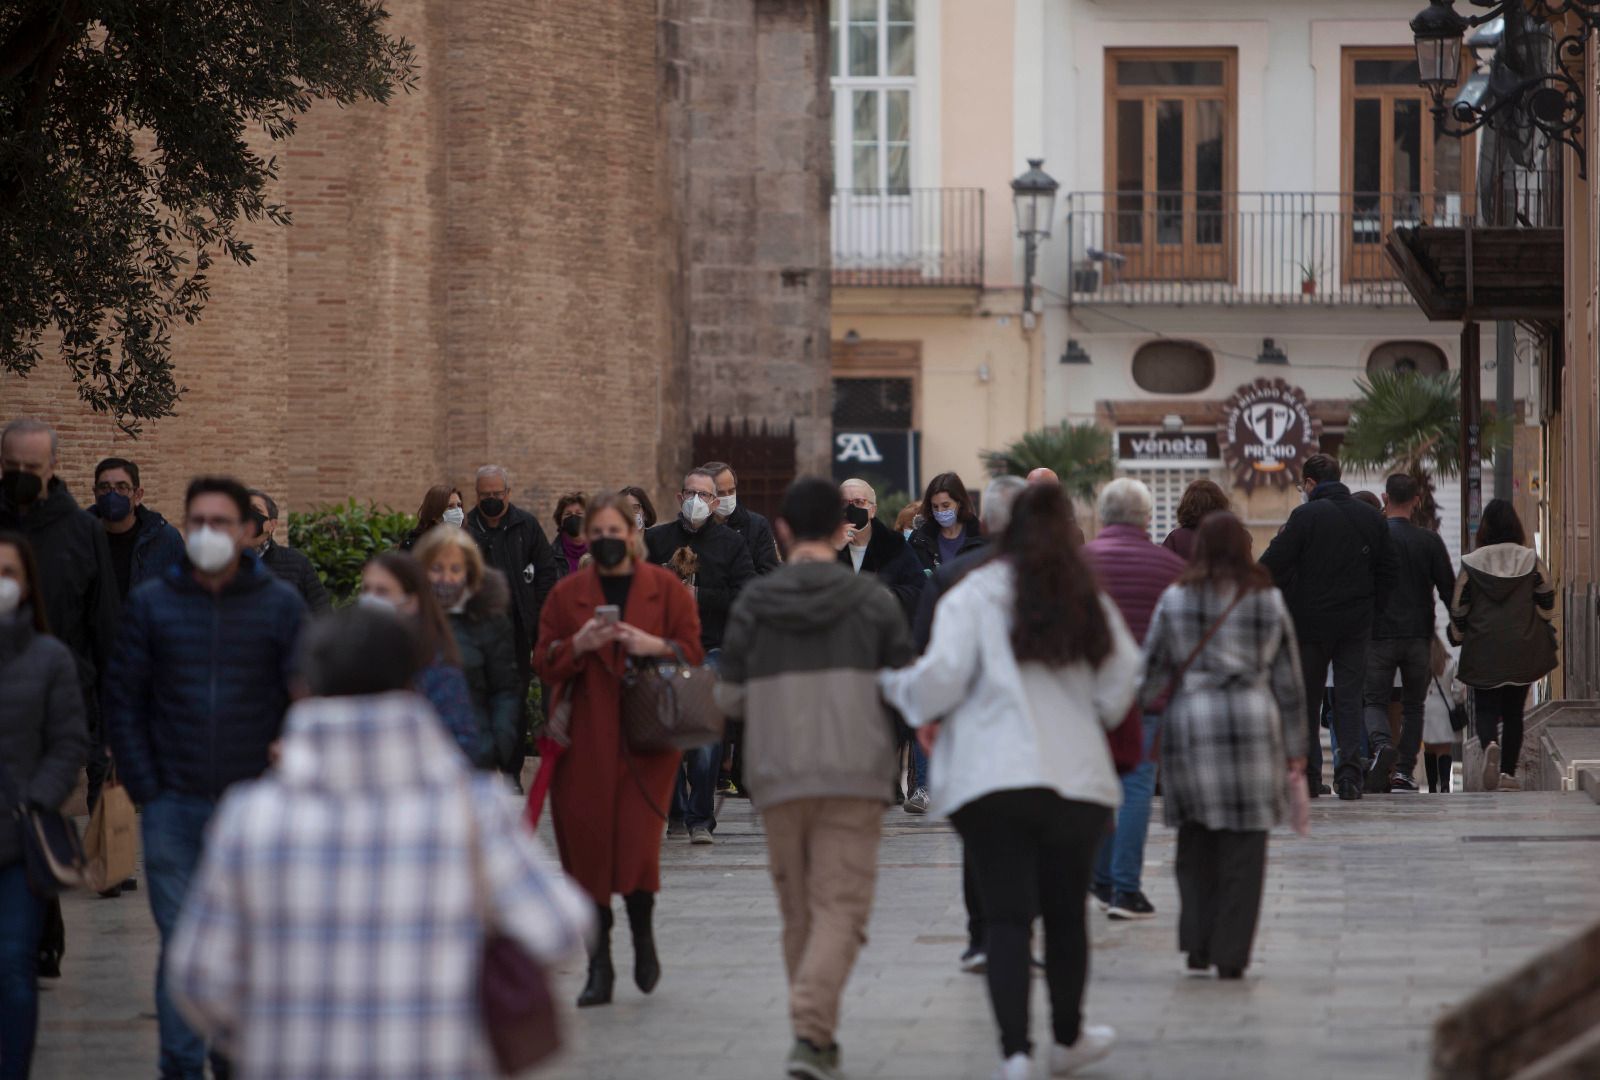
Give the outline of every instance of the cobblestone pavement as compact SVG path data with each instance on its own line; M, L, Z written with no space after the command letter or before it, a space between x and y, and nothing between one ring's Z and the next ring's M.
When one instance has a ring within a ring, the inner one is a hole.
M1600 915L1600 808L1578 794L1501 793L1371 797L1357 804L1315 802L1312 838L1275 835L1255 969L1238 985L1178 978L1172 832L1154 821L1147 857L1146 888L1160 914L1150 922L1115 925L1094 913L1089 1017L1117 1026L1121 1039L1114 1054L1086 1077L1209 1080L1423 1077L1432 1021L1443 1008ZM615 1005L572 1016L569 1054L545 1075L560 1080L748 1080L779 1076L789 1041L776 915L759 824L743 801L729 802L715 847L693 847L675 837L667 846L657 929L665 975L655 994L645 999L631 985L631 950L623 927L615 937L619 984ZM998 1054L982 978L959 974L955 961L965 942L957 840L946 823L886 813L877 901L869 938L849 988L840 1038L848 1077L928 1080L989 1076ZM75 895L66 901L69 946L64 978L45 991L36 1077L153 1076L157 1042L151 991L156 941L144 891L113 901ZM583 965L576 961L559 976L562 997L576 997ZM1042 980L1035 980L1034 1032L1048 1032Z

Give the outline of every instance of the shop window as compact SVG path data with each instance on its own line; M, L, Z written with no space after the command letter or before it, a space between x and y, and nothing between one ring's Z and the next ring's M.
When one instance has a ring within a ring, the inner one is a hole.
M1448 361L1443 351L1431 343L1412 341L1386 342L1376 347L1369 356L1366 367L1368 372L1410 372L1423 375L1441 374L1448 370Z
M1189 394L1204 391L1212 385L1215 377L1215 359L1209 349L1191 342L1161 340L1142 345L1133 357L1132 374L1135 382L1142 390L1157 394Z
M832 413L834 429L838 431L873 430L910 430L913 426L913 381L909 378L834 378L833 383L834 396Z

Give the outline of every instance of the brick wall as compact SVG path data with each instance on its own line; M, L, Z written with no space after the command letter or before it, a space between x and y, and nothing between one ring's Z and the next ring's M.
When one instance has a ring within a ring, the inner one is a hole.
M474 468L491 461L511 470L514 499L545 519L559 490L642 484L659 492L674 491L689 456L692 420L711 414L798 420L804 457L827 461L827 139L820 3L774 0L624 0L415 0L391 4L393 30L418 45L420 84L385 107L318 105L278 154L292 228L252 230L259 261L251 268L220 267L203 321L174 333L178 379L189 388L176 417L148 425L136 444L81 408L60 363L49 356L30 379L0 378L0 418L32 413L55 424L62 435L64 479L86 500L93 462L115 451L140 462L150 503L175 516L187 478L202 471L229 471L295 509L353 496L412 510L429 484L450 481L470 490Z

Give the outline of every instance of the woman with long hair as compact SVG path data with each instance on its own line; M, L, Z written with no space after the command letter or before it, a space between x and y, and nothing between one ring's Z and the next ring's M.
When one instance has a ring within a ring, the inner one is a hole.
M412 623L416 629L421 651L415 683L416 692L429 700L448 731L470 760L479 754L478 728L468 685L462 670L460 652L448 619L437 600L425 570L417 560L401 552L384 552L373 557L363 568L360 602L392 610Z
M470 695L477 727L473 763L481 768L509 770L514 759L525 704L517 665L527 663L527 657L517 657L514 632L509 615L510 591L502 573L485 565L479 546L467 530L445 526L430 531L417 546L416 559L426 573L436 601L448 619Z
M1081 1023L1089 954L1084 908L1096 851L1122 795L1106 732L1124 720L1135 688L1140 653L1114 603L1102 593L1072 542L1071 502L1058 485L1033 485L1017 495L997 558L974 570L942 598L928 649L915 666L879 676L886 696L926 742L939 730L931 752L934 811L951 817L972 862L987 929L987 968L990 996L1000 1031L1002 1080L1030 1076L1032 1046L1029 1039L1030 930L1035 917L1043 916L1052 1018L1051 1071L1060 1076L1106 1055L1115 1039L1111 1028Z
M556 528L555 537L557 580L577 570L588 550L583 528L586 511L587 498L583 492L566 492L559 496L552 517Z
M623 499L629 515L634 522L637 530L641 533L657 524L657 513L649 496L642 487L629 486L621 489L618 493Z
M463 499L459 490L447 485L435 485L427 491L417 512L417 523L402 540L399 546L400 551L410 552L421 538L441 523L460 527L464 521L465 512Z
M611 1003L615 979L610 948L613 895L623 895L634 946L634 982L643 993L651 993L662 974L653 939L653 907L660 884L659 856L663 830L681 755L676 752L640 754L626 747L621 721L622 680L630 664L681 655L691 665L704 661L697 604L671 571L647 563L636 519L623 495L600 495L589 505L585 530L592 562L558 582L543 607L533 661L538 676L552 688L553 713L570 704L566 749L558 756L550 789L554 828L563 867L590 894L600 917L600 933L591 949L588 978L577 1004L584 1007Z
M60 807L71 793L89 749L84 703L75 662L69 649L49 633L36 561L28 541L18 533L0 532L0 714L0 797L9 820L11 807L24 799L41 806ZM29 1074L38 1020L38 959L47 903L30 890L18 831L9 821L0 831L0 1076L25 1077Z
M1219 485L1208 479L1200 479L1189 484L1182 495L1176 514L1178 525L1163 541L1162 546L1172 551L1187 561L1193 554L1197 532L1203 520L1212 513L1231 511L1231 501Z
M972 498L958 474L946 471L930 480L920 504L923 523L910 535L909 542L926 574L987 543L980 530L978 515Z
M1463 556L1453 596L1449 634L1452 642L1461 646L1457 679L1473 690L1475 730L1483 753L1481 790L1521 790L1516 774L1523 741L1523 720L1529 686L1551 672L1557 664L1556 633L1551 621L1554 605L1553 578L1533 549L1529 548L1521 521L1509 500L1493 499L1484 509L1473 552Z
M1303 789L1307 737L1303 685L1292 618L1268 571L1252 558L1250 533L1233 513L1213 512L1200 523L1189 567L1159 600L1145 643L1146 670L1140 697L1147 708L1170 693L1161 728L1160 763L1166 824L1178 829L1176 869L1180 898L1179 946L1192 973L1203 976L1215 965L1220 979L1239 979L1248 965L1261 903L1269 831L1287 811L1291 783Z

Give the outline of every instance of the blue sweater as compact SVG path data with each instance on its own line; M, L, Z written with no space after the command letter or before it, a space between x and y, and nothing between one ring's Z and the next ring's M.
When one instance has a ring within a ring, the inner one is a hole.
M166 791L217 799L230 784L259 776L268 766L268 748L279 736L289 699L289 679L306 607L295 590L268 571L252 555L244 555L238 573L218 595L196 582L187 558L131 592L104 685L104 716L119 774L134 799L144 805Z

